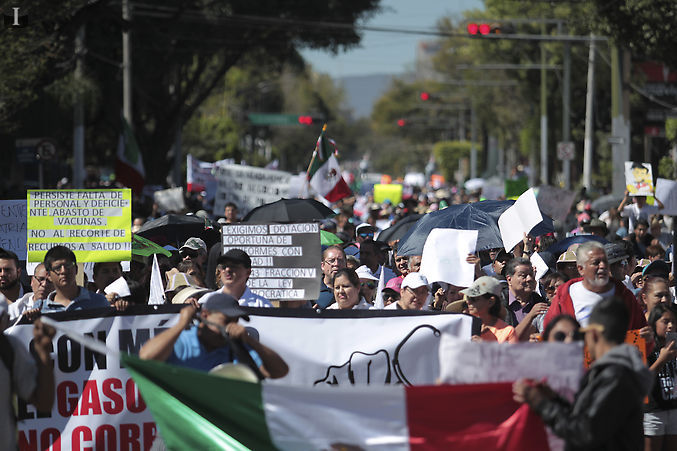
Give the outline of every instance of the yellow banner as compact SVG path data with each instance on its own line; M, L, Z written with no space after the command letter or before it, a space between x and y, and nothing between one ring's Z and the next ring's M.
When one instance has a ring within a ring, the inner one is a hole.
M132 197L130 189L115 189L111 190L28 190L27 242L29 262L42 262L47 251L55 245L64 245L74 251L78 262L110 262L131 260L131 201Z
M394 206L400 203L402 199L403 186L399 184L374 184L374 202L383 203L387 198Z

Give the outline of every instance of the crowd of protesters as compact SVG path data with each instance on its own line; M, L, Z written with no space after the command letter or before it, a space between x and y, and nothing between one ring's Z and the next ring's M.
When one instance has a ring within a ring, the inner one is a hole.
M157 255L167 303L186 304L177 326L152 339L142 348L140 356L206 370L219 363L239 360L233 349L224 352L223 332L240 339L263 377L284 377L288 367L274 351L248 337L237 321L247 315L240 307L341 309L432 310L473 315L481 320L481 330L472 340L505 343L552 341L568 343L583 339L598 352L598 358L613 366L626 355L613 348L622 344L627 330L637 330L646 343L647 364L654 382L651 392L623 375L627 368L639 375L635 356L613 370L598 369L600 374L586 377L587 387L616 378L619 390L634 387L623 399L649 397L643 408L646 450L677 449L677 346L674 335L677 318L672 260L671 218L660 215L662 204L657 198L651 206L644 197L627 195L618 204L597 212L583 193L564 221L555 221L555 232L536 237L527 236L513 249L482 249L461 263L474 266L475 281L468 286L456 286L440 280L429 280L420 271L422 255L398 255L398 241L381 242L379 233L411 214L423 214L457 204L481 201L482 192L432 190L415 191L398 204L374 202L372 194L347 198L333 205L335 216L321 222L321 229L334 233L343 243L323 247L321 259L314 263L322 273L319 298L307 301L272 301L251 291L247 283L252 271L252 261L245 251L232 249L223 254L220 242L207 244L203 236L187 237L178 247L166 246L172 257ZM80 285L76 282L78 267L75 255L67 247L57 246L48 251L43 262L35 268L29 279L16 254L0 249L0 310L4 327L24 316L34 320L41 314L99 308L127 309L131 305L148 303L151 279L151 258L135 258L126 272L119 263L99 263L94 266L93 278ZM590 449L603 442L599 449L615 449L610 444L635 442L606 433L625 423L608 426L609 416L624 413L604 411L605 423L580 423L579 403L583 402L590 416L602 399L588 393L589 399L565 407L543 385L523 382L515 387L517 399L530 404L577 449ZM203 199L192 197L188 203L195 209L190 213L212 220L215 225L239 222L238 205L229 202L220 217L211 217L202 206ZM133 222L133 232L163 213L155 205L149 215L138 211ZM537 280L531 254L546 256L548 271ZM132 293L125 297L105 289L122 276ZM595 237L581 240L556 253L550 251L555 244L570 236ZM625 433L632 435L638 425L628 418ZM39 396L32 385L22 394ZM186 331L197 314L201 323ZM36 337L49 336L40 325Z

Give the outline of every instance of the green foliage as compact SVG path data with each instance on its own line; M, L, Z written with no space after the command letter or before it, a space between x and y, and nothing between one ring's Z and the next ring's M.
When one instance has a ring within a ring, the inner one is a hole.
M666 137L669 141L673 143L677 143L677 118L667 118L665 122L665 131Z
M664 156L659 160L658 169L658 176L662 178L673 179L675 175L675 163L673 159L669 156Z
M460 163L463 158L470 158L471 143L467 141L442 141L437 143L433 147L433 153L439 168L446 180L451 181L456 180L455 173L460 169Z

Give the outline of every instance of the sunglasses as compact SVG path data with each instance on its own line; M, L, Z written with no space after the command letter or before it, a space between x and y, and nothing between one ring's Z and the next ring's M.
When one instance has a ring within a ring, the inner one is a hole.
M369 232L365 233L359 233L358 235L363 238L373 237L375 233Z
M361 285L363 287L368 287L369 289L373 289L376 287L376 283L374 282L368 281L370 282L362 282Z
M190 249L185 249L180 252L180 256L183 258L187 257L192 258L196 258L198 255L198 251Z
M553 334L553 339L558 342L563 342L565 341L567 337L571 337L574 341L578 341L583 339L583 334L578 331L573 332L569 334L565 334L567 333L560 331L558 331Z

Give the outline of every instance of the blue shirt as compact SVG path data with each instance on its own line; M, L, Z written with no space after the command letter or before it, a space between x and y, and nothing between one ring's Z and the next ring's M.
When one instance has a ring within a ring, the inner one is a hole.
M169 363L188 368L204 371L208 371L217 366L224 363L238 363L237 359L231 351L229 346L227 345L208 352L198 338L198 326L193 326L188 330L182 331L174 346L173 351L167 361ZM245 344L245 347L258 367L262 366L262 362L258 354L252 349Z
M73 311L100 308L111 308L110 304L104 296L92 292L82 287L79 287L79 294L66 306L53 301L56 295L56 290L48 295L46 300L42 301L42 305L39 310L43 313L51 313L65 311Z

